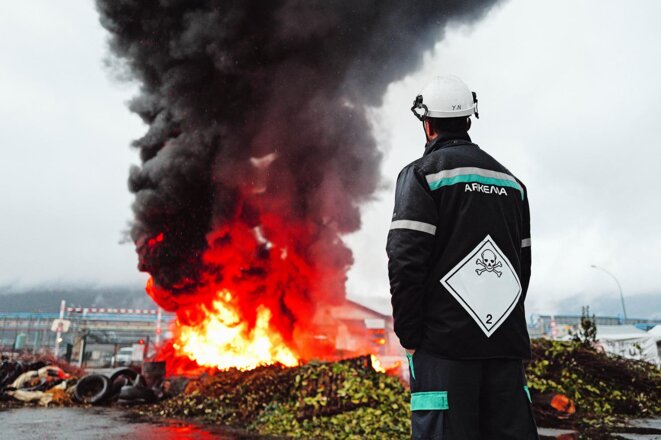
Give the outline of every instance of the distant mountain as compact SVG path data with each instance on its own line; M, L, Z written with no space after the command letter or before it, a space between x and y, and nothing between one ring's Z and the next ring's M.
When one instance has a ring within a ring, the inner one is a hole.
M581 315L582 306L589 306L591 313L600 316L611 316L616 317L622 313L621 299L617 293L613 295L604 295L589 299L584 295L577 295L560 300L555 309L538 311L542 314L554 314ZM655 319L661 321L661 293L651 293L625 295L625 304L628 318ZM385 315L392 315L392 310L389 296L349 296L349 299Z
M590 313L600 316L614 316L622 315L622 304L619 294L615 293L614 294L604 295L590 299L586 299L584 295L577 295L561 300L558 304L557 314L564 314L581 315L581 307L586 305L590 307ZM657 292L643 293L630 295L624 294L625 305L628 318L651 319L656 319L661 320L661 293Z
M60 286L41 286L26 288L15 288L10 286L0 287L0 312L58 312L61 299L66 300L68 306L91 307L135 308L156 308L155 304L147 295L142 286L94 286L76 285ZM586 300L585 295L577 295L561 300L558 304L554 314L563 314L580 315L582 306L589 305L591 313L601 316L619 316L622 312L621 303L618 294L609 294ZM625 295L625 304L629 318L655 319L661 320L661 293L649 293ZM390 296L373 297L350 296L349 299L386 315L391 315Z
M150 308L156 308L154 303L145 292L143 287L137 286L43 286L26 288L0 287L0 312L59 312L61 299L65 299L67 306L94 307L131 308L135 309Z

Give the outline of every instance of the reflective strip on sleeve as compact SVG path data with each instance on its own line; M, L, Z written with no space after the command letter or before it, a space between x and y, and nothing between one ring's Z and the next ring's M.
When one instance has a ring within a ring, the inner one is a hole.
M449 408L447 395L447 391L432 391L428 392L419 392L411 393L411 411L430 410L448 410Z
M523 239L521 243L521 247L523 248L527 247L531 247L531 239L529 238L525 238L527 239Z
M412 379L414 380L416 379L415 375L415 371L414 366L412 355L407 351L406 352L406 356L408 360L411 374Z
M397 229L408 229L427 233L435 236L436 230L436 226L431 224L412 220L396 220L391 223L390 230Z

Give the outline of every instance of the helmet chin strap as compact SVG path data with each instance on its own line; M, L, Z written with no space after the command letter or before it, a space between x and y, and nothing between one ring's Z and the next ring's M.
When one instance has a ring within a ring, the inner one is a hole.
M424 104L423 103L423 97L422 95L418 95L415 99L411 108L411 110L415 117L421 121L424 121L427 116L429 112L428 107ZM418 113L415 109L423 109L424 113L422 114Z

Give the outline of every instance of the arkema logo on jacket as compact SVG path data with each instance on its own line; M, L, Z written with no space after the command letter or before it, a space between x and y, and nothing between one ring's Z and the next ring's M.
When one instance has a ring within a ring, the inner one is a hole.
M508 195L504 187L515 189L520 192L522 200L524 197L524 193L523 189L517 180L512 176L506 173L473 167L462 167L447 170L443 170L432 174L425 175L430 190L434 191L444 187L465 183L464 192L480 192L489 194Z
M475 183L469 184L465 184L465 192L481 192L487 194L492 194L503 195L508 196L506 189L503 187L499 187L491 185L485 185L473 182Z
M522 289L519 277L509 261L491 237L488 235L440 280L442 284L462 306L475 321L488 338L490 337L507 318L513 310L521 295Z

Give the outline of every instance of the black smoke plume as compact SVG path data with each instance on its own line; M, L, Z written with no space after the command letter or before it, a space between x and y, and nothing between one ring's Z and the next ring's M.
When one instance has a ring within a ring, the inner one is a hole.
M251 227L259 226L267 215L275 215L293 225L310 225L300 243L288 243L314 266L330 266L342 275L335 281L342 295L344 278L353 257L339 237L360 227L359 205L371 197L379 184L381 155L372 136L365 109L379 104L387 86L420 66L423 53L441 38L447 22L478 20L496 0L153 0L96 0L101 23L110 33L110 49L129 69L142 88L129 107L149 126L147 133L133 144L139 149L142 165L130 170L129 188L135 195L132 236L139 254L139 269L150 273L157 285L179 296L198 287L203 277L215 270L202 257L208 248L219 245L212 232L224 225L240 222Z

